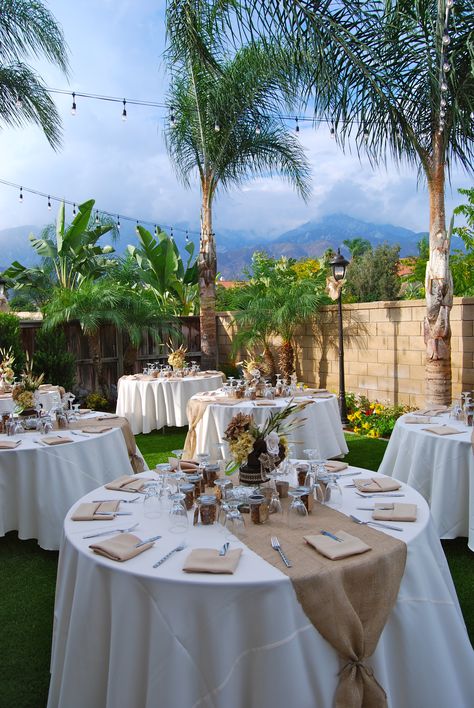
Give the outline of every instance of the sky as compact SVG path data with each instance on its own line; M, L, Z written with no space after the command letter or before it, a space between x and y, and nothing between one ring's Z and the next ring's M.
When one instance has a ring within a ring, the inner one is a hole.
M190 189L185 189L176 177L163 142L164 109L127 105L127 122L121 120L122 105L77 97L77 115L71 116L71 95L54 97L63 123L63 141L61 151L54 152L38 127L16 129L0 126L0 179L79 203L93 197L99 209L168 226L188 223L198 229L200 196L197 178ZM276 178L258 178L217 197L214 209L214 226L218 238L219 229L232 229L257 233L263 238L277 235L308 221L337 211L373 223L389 223L419 231L428 231L429 208L426 187L418 184L416 170L392 165L374 170L365 159L360 162L356 154L343 154L324 125L316 130L309 124L302 124L299 135L311 164L313 173L312 196L306 205L286 183ZM167 79L162 57L165 46L164 0L50 0L47 5L63 28L70 51L71 74L68 79L48 63L30 61L49 87L128 98L165 102ZM29 224L42 225L54 220L57 203L49 213L46 199L26 193L21 205L16 190L0 184L0 229ZM472 177L455 169L447 189L447 215L462 201L456 189L472 186Z

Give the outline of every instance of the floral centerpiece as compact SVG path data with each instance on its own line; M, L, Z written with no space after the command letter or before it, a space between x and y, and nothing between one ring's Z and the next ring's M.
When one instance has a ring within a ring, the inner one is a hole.
M302 418L294 417L289 421L289 417L302 411L307 404L303 403L298 405L290 403L286 407L272 415L261 426L257 425L252 415L239 413L232 418L224 434L224 438L229 444L230 451L234 460L234 464L228 467L227 471L229 475L239 468L240 483L254 485L266 481L264 468L269 461L275 468L286 457L288 450L288 434L305 422Z
M0 349L0 391L9 391L14 381L14 373L13 366L15 359L13 355L11 347L8 350Z
M239 362L235 365L242 367L243 376L248 381L253 381L257 382L261 379L269 375L269 371L263 356L256 356L249 359Z
M29 409L33 409L35 406L35 393L39 388L42 383L44 378L44 373L36 377L33 373L33 360L28 358L28 354L24 370L21 375L21 381L17 383L13 386L12 393L13 400L15 401L19 410L23 412Z
M187 350L182 344L178 349L172 350L168 357L168 364L174 368L172 369L184 369L186 362L185 357Z

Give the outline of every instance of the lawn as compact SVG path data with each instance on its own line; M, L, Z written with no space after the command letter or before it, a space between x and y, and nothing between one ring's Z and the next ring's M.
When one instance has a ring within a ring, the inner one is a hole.
M12 532L0 539L0 649L0 708L42 708L46 705L49 677L49 663L53 616L54 596L58 554L41 550L35 540L19 541L16 533ZM468 549L466 539L457 539L443 543L471 639L474 640L474 565L472 555ZM137 436L137 442L150 467L166 460L171 450L183 448L185 433L184 429L168 429L165 433L159 432ZM346 434L350 453L345 459L351 464L377 470L388 442Z

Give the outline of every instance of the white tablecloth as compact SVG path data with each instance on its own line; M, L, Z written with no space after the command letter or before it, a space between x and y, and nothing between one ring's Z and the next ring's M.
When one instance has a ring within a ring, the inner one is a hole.
M55 405L60 404L61 400L60 394L55 391L39 391L39 402L43 405L43 410L48 411ZM16 405L11 395L0 395L0 415L14 412Z
M338 657L305 616L288 577L245 547L237 571L233 576L186 575L181 569L189 547L221 547L223 539L218 527L192 527L187 536L188 548L154 570L151 565L181 540L168 532L165 517L154 521L143 517L141 504L130 504L140 525L135 532L142 538L161 532L163 537L152 549L122 565L93 554L82 536L94 529L103 529L108 522L83 523L66 520L58 573L49 701L47 708L263 708L331 708L340 665ZM405 525L404 533L391 532L408 543L407 563L397 600L370 663L388 694L389 708L471 708L474 703L474 659L446 561L424 501L415 491L405 487L406 499L419 505L418 522ZM355 511L356 506L367 505L352 489L344 488L344 511L357 513L368 520L370 512ZM103 498L103 488L87 498ZM234 539L230 547L243 544Z
M474 551L474 456L471 444L472 428L468 428L461 423L450 420L446 414L432 419L432 423L424 425L405 423L406 416L401 417L397 422L378 472L380 472L407 483L418 491L428 501L439 538L449 539L468 535L469 548ZM459 429L460 434L441 436L428 432L422 428L443 424Z
M0 434L0 440L22 440L21 444L13 450L0 450L0 537L13 530L17 530L20 539L37 538L40 546L48 551L59 549L64 518L70 506L87 492L123 474L132 474L127 449L121 430L117 428L106 432L85 437L74 435L68 430L60 431L60 435L71 437L74 442L55 446L48 446L36 443L43 437L37 432L29 432L9 438ZM85 426L89 416L84 416Z
M331 458L347 454L348 448L345 440L336 395L329 398L316 399L297 416L305 419L303 425L294 430L289 437L289 441L294 444L294 457L305 457L303 449L318 447L323 458ZM224 454L228 457L227 445L223 448L223 452L216 452L215 444L224 442L224 433L232 417L239 413L251 413L258 424L264 422L271 414L287 405L290 399L275 399L275 406L260 406L244 400L233 406L227 406L210 403L196 429L196 452L210 452L212 456ZM300 398L295 398L293 403L299 403L306 399Z
M177 380L170 380L163 378L148 380L142 380L131 377L122 377L118 383L117 414L127 418L135 435L139 433L148 433L155 429L160 429L165 426L185 427L188 423L186 415L186 406L189 399L198 392L215 390L222 385L222 374L188 377Z

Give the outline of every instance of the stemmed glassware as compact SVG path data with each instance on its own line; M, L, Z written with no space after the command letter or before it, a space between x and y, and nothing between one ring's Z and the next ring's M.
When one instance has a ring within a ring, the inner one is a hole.
M324 504L332 508L337 509L342 508L342 491L337 481L337 475L333 474L329 474L324 496Z
M288 508L288 526L292 529L298 529L303 528L307 525L308 517L308 512L304 503L301 497L303 496L304 492L297 490L290 490L289 495L292 499L290 506Z
M185 494L178 492L170 496L171 503L171 507L169 511L169 530L171 533L184 534L188 531L188 517L186 508L184 502Z

